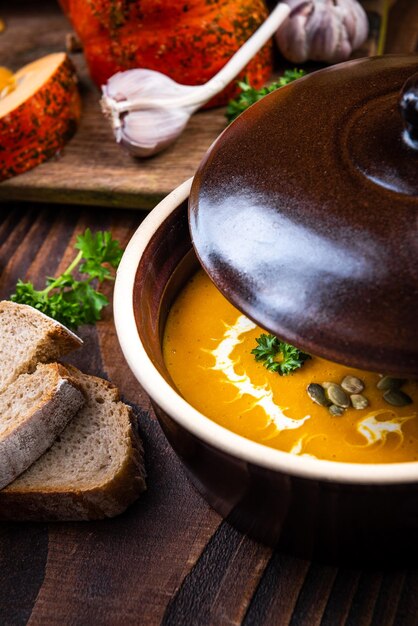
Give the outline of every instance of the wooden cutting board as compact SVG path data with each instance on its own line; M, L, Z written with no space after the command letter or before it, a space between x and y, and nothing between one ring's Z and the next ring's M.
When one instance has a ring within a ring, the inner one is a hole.
M99 104L100 92L90 81L82 53L71 55L79 74L83 105L81 122L77 132L58 158L47 162L24 174L0 183L0 199L9 199L150 209L163 197L182 182L193 175L206 150L227 124L222 110L209 111L193 116L187 129L175 145L162 154L148 160L135 160L116 144L109 124L102 115ZM43 0L39 3L28 0L0 3L0 17L5 21L6 29L0 36L0 65L5 65L15 69L36 58L55 51L65 50L66 35L73 30L55 0Z
M226 125L223 108L194 114L184 133L175 144L162 154L147 160L135 160L115 143L110 127L102 115L99 106L99 92L89 79L83 57L80 53L71 55L79 73L83 104L83 113L79 130L60 155L30 171L0 184L0 200L20 200L143 209L148 210L183 181L192 176L206 151ZM0 65L5 65L15 70L26 63L46 54L65 49L65 38L72 28L54 0L33 1L29 0L16 0L0 5L0 16L7 26L0 36ZM418 41L418 2L410 0L399 0L393 6L388 35L388 51L405 52L416 50ZM364 5L374 13L372 39L368 44L368 51L375 51L375 35L383 0L365 0Z

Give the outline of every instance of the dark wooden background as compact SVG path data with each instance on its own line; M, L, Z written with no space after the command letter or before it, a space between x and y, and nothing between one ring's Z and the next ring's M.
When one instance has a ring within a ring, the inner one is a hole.
M120 387L125 400L135 405L145 448L149 490L123 516L103 522L39 524L0 524L0 625L38 624L105 625L129 624L196 626L202 625L353 626L416 626L418 622L418 569L335 566L301 560L258 544L236 531L219 517L194 490L188 482L176 457L169 447L150 408L149 401L125 365L117 340L110 307L96 327L81 329L86 346L71 360L85 371L107 377ZM4 190L0 207L0 297L8 298L19 277L30 279L40 286L44 277L62 271L72 258L75 236L87 227L109 229L125 245L141 221L143 214L131 211L54 205L13 203ZM418 13L416 0L401 0L396 7L388 40L393 49L400 52L403 31L417 45Z

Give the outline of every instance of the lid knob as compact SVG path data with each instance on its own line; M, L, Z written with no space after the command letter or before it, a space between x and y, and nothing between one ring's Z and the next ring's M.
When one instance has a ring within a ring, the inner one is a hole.
M407 80L402 89L401 96L399 104L401 112L404 118L405 126L403 137L408 146L415 150L418 150L418 73L416 73Z

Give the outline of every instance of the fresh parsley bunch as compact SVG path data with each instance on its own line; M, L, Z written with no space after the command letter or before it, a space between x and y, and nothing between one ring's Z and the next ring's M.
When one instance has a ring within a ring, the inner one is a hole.
M18 281L15 292L10 299L15 302L30 305L67 326L74 329L83 324L93 324L100 319L101 311L109 302L105 295L101 293L98 289L105 280L114 280L114 271L118 266L123 252L117 240L113 239L111 233L100 231L93 234L89 228L83 234L78 236L74 247L79 251L72 262L62 274L56 278L50 277L46 278L46 285L43 290L37 291L31 282ZM77 270L77 276L84 275L78 279L74 275Z
M256 340L258 345L250 352L255 355L256 361L262 362L264 366L270 371L279 373L282 376L288 375L303 365L305 361L311 357L297 348L289 344L279 340L276 336L269 334L262 334Z
M257 89L251 87L246 79L243 81L238 81L241 92L236 99L230 100L227 106L226 115L228 122L231 122L246 109L253 104L261 99L266 95L274 91L279 88L284 86L305 75L306 71L299 69L291 69L285 71L283 75L276 81L267 86Z

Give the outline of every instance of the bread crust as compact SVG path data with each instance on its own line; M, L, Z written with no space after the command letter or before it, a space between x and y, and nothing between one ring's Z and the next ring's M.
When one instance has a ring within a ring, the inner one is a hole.
M0 520L17 521L79 521L96 520L119 515L146 489L142 442L139 436L132 410L128 405L121 403L123 409L122 413L124 438L126 437L126 449L124 461L117 473L108 480L89 489L66 489L46 488L36 491L23 487L16 487L14 482L0 492ZM120 402L119 392L115 386L105 380L83 374L73 367L68 365L69 374L80 383L84 376L103 385L112 393L112 402Z
M30 373L34 371L39 363L53 362L69 352L78 348L83 345L83 341L69 329L33 307L4 300L0 304L0 336L3 330L7 337L7 327L15 324L17 332L21 326L31 326L38 335L35 345L28 345L25 358L13 364L11 369L6 376L0 376L0 391L4 390L8 385L12 384L21 373ZM0 344L0 355L2 350Z
M66 426L71 418L75 415L84 403L84 396L77 381L71 377L65 367L56 363L42 366L52 376L52 380L47 382L48 387L40 400L29 411L23 420L18 423L11 421L0 437L0 488L4 487L15 479L42 455L54 442L56 438ZM17 379L16 385L30 379L30 375L25 375ZM4 397L4 392L0 397Z
M71 330L59 322L48 316L34 307L29 305L16 303L8 300L0 300L0 314L4 312L11 312L15 309L24 312L36 323L37 319L41 319L49 324L48 338L52 341L58 341L62 347L63 352L60 354L63 354L79 347L83 345L83 340Z

